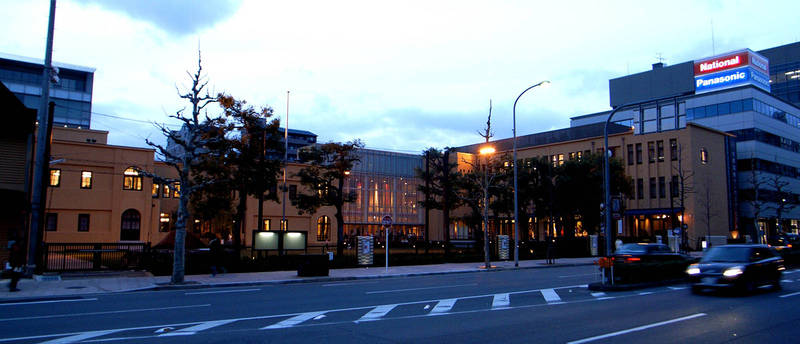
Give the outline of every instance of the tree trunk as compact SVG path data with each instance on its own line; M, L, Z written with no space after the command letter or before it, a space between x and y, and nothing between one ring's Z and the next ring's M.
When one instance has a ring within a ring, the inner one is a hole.
M188 215L189 190L190 186L187 177L182 177L180 182L181 187L175 237L174 245L173 267L173 271L171 279L171 284L182 284L184 281L185 267L185 246L186 230ZM185 176L189 176L189 168L185 162L184 167Z
M429 252L429 246L430 242L429 237L429 214L430 194L430 186L429 179L430 181L429 168L430 163L429 158L429 151L425 151L425 176L426 174L425 183L425 198L426 204L425 209L424 232L425 244L426 242L425 251L426 256Z
M342 211L344 200L344 178L339 178L338 183L339 200L335 206L336 210L335 216L337 223L337 256L341 257L343 255L344 247L344 224Z
M443 156L443 180L442 184L443 194L443 228L445 244L444 250L445 258L449 252L449 243L450 239L449 235L450 215L450 202L449 195L451 187L449 179L450 170L449 167L449 151L446 147Z

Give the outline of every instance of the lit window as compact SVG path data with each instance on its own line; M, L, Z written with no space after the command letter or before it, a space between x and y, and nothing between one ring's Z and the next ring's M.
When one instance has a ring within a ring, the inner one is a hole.
M180 183L174 183L173 188L173 197L175 198L179 198L180 196Z
M60 186L61 169L50 169L50 181L49 186L53 187L57 187Z
M281 220L280 230L285 231L287 230L288 220Z
M123 190L129 190L142 191L142 178L138 171L136 171L133 167L129 167L124 171L123 176L124 176L123 181Z
M82 171L81 174L81 182L80 187L83 189L91 189L92 185L92 172L90 171Z
M263 230L270 230L271 222L271 220L269 219L263 219Z
M153 183L152 186L152 196L153 198L157 198L159 195L159 184L155 183Z
M707 164L708 162L709 156L708 152L706 148L701 148L700 153L700 160L702 164Z
M330 225L330 220L328 216L322 216L318 218L317 229L317 241L329 241Z
M162 188L162 197L165 198L169 198L171 194L169 184L164 184Z
M159 231L162 232L168 232L170 227L170 218L169 214L165 213L160 213L159 224Z

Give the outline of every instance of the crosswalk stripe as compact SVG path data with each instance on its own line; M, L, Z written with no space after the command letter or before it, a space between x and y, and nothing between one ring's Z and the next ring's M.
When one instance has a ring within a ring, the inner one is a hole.
M560 302L561 300L560 296L553 290L555 289L543 289L542 288L541 293L544 298L546 302L551 303Z
M592 296L596 298L602 297L606 295L606 293L602 292L595 292L591 293Z
M210 321L206 322L186 328L177 331L164 333L158 336L171 336L188 335L192 335L197 332L220 326L231 323L237 321L236 319L226 319L228 320Z
M318 312L313 312L303 313L272 325L261 328L262 330L269 329L278 329L283 328L292 327L308 320L316 317L327 312L325 311Z
M508 307L510 304L509 293L501 293L503 294L498 294L494 295L492 305L492 309Z
M453 298L452 299L448 299L440 300L429 313L430 314L438 314L445 313L450 311L457 300L457 299Z
M88 339L106 335L121 331L122 330L102 330L100 331L94 331L86 332L70 336L42 342L42 344L59 344L74 343L82 341Z
M373 309L364 315L356 321L366 321L375 320L383 317L398 305L396 303L391 305L384 305L378 306Z

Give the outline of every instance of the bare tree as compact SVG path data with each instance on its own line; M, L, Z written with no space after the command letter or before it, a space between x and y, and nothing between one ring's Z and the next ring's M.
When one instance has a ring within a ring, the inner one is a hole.
M694 171L684 169L682 165L682 145L678 145L677 166L672 166L673 171L678 178L677 185L673 186L677 189L678 204L681 210L685 215L685 204L687 195L695 192L692 181L694 176ZM688 245L688 233L683 227L684 223L683 222L684 216L680 216L680 225L682 236L682 242L684 246ZM670 203L673 204L672 192L671 191Z
M760 191L767 181L762 178L755 163L755 160L751 154L751 164L750 169L751 173L750 178L750 183L752 187L752 194L749 200L750 205L753 209L753 218L754 232L756 243L763 243L759 222L759 218L762 211L766 209L766 202L764 201Z
M180 98L187 100L192 106L190 114L185 114L185 108L170 117L180 120L183 124L181 130L177 131L172 130L163 125L157 125L162 132L173 145L165 147L146 140L147 144L154 148L168 166L172 166L178 172L178 178L171 180L152 175L156 179L179 182L180 187L178 191L180 196L175 229L175 243L171 284L180 284L184 282L186 224L189 216L188 205L191 195L206 185L195 184L192 175L195 168L209 151L207 147L214 141L223 139L224 133L222 126L223 120L219 118L212 119L205 115L205 119L201 119L200 113L209 104L216 101L217 97L210 95L206 88L208 81L202 70L201 56L198 51L198 70L193 74L187 71L192 86L185 91L178 90Z
M714 196L711 191L711 181L710 177L706 179L704 184L703 191L699 193L698 199L697 199L701 206L700 208L701 214L700 218L704 220L706 226L707 240L711 235L711 220L719 215L713 210L715 204L714 200Z
M777 227L778 232L783 231L782 224L784 214L793 210L798 205L793 201L792 194L789 190L789 183L784 176L778 174L774 174L766 178L766 185L775 191L776 206L773 207L776 213Z

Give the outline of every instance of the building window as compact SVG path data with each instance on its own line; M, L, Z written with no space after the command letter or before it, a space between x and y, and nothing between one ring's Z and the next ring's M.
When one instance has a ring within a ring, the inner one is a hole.
M168 232L170 228L170 218L169 214L165 213L160 213L159 224L159 231L162 232Z
M142 176L133 167L129 167L124 171L123 176L124 174L123 183L123 190L127 190L142 191Z
M263 219L263 230L270 230L271 222L271 220L269 219Z
M574 152L570 152L568 156L569 160L575 160L576 158L576 153Z
M670 146L671 161L677 161L678 159L678 147L677 140L675 139L671 139L669 140Z
M129 209L122 213L121 220L121 226L120 241L138 241L140 238L140 221L141 217L139 212L134 209Z
M657 158L658 162L663 162L665 158L664 153L664 144L663 140L660 140L656 142L657 154Z
M78 217L78 226L77 230L80 232L88 232L90 227L90 214L79 214Z
M583 156L583 152L582 151L578 151L577 150L576 155L577 160L582 160Z
M179 198L181 189L179 188L181 187L180 183L177 182L173 184L173 188L172 197L177 198Z
M52 187L56 187L60 186L61 173L61 169L50 169L50 179L49 186Z
M289 199L292 203L293 205L297 200L297 185L289 185L289 192L288 197Z
M636 163L638 164L642 164L643 159L642 158L642 144L640 143L636 143L635 147L636 149Z
M708 164L709 154L706 148L701 148L700 151L700 162L703 164Z
M152 197L154 198L158 198L160 190L160 185L156 183L153 183L152 186Z
M655 177L651 177L649 180L649 198L651 199L655 199L657 195L656 184L656 179Z
M58 215L57 213L48 213L46 214L45 223L45 230L48 231L57 231Z
M677 175L673 175L671 180L670 187L671 197L678 197L679 195L679 178Z
M558 166L560 166L564 164L564 154L558 154L557 156L558 162Z
M651 163L655 162L655 143L652 141L651 141L647 143L648 147L648 159L649 163Z
M91 189L92 185L92 172L90 171L82 171L81 174L81 180L80 187L83 189Z
M165 198L170 198L171 193L169 184L163 184L162 189L162 197Z
M666 192L665 177L661 176L663 177L658 177L658 184L659 198L663 198L662 199L666 197Z
M322 216L318 218L317 225L317 241L329 241L330 225L330 220L328 216Z
M286 231L288 227L288 220L282 219L280 223L280 230L282 231Z
M633 165L634 163L634 155L633 144L628 144L627 147L627 164L629 165Z
M637 193L637 199L642 200L640 199L644 199L644 193L643 178L638 178L637 181L636 191Z

